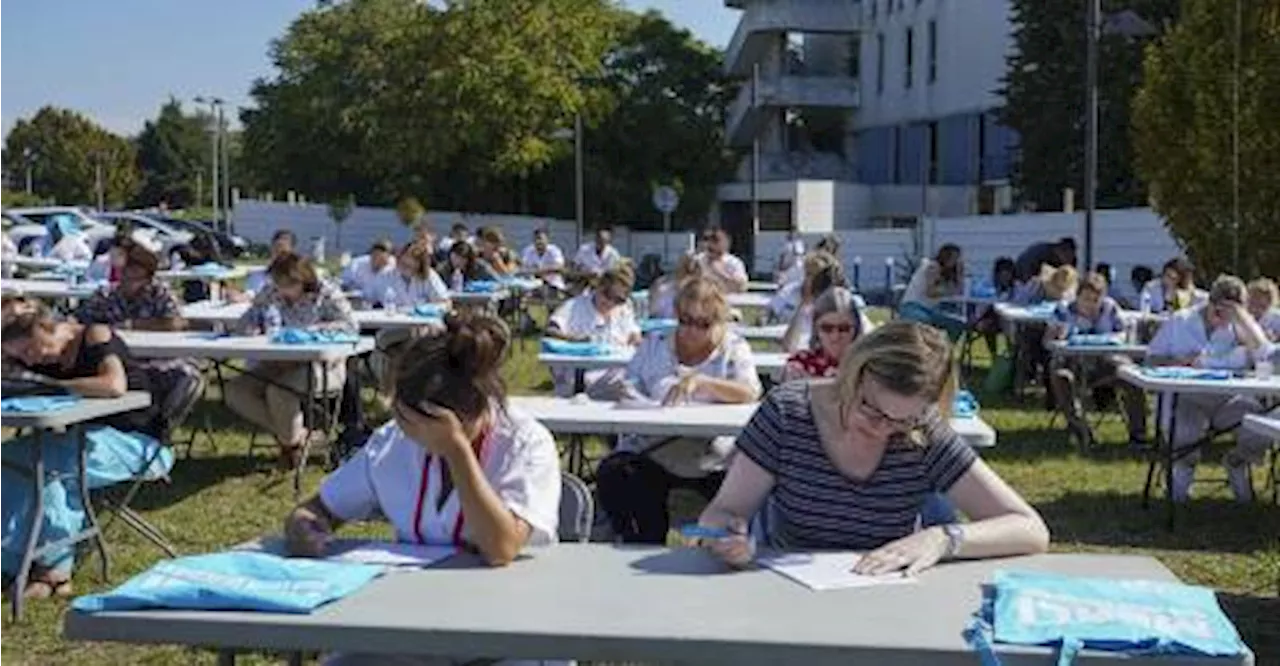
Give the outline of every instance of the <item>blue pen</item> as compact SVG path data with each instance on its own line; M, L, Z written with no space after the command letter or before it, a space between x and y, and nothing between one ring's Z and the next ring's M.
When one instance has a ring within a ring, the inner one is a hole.
M696 524L690 524L681 528L680 532L682 537L688 539L706 538L707 539L720 539L727 538L735 534L724 528L713 527Z

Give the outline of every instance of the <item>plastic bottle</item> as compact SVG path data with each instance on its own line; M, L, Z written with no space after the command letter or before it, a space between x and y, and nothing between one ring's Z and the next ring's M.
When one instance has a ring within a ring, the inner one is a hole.
M1150 295L1144 290L1140 297L1140 311L1144 317L1151 314L1152 307Z
M384 310L390 313L396 312L397 308L397 303L396 292L394 288L389 285L386 289L382 298L382 305Z
M279 333L283 327L283 322L282 315L278 307L274 305L270 305L263 311L262 324L264 334L270 338Z

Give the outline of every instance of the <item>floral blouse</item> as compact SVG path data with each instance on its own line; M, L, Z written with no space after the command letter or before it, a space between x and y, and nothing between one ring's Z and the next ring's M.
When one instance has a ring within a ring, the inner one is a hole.
M85 324L103 324L117 326L126 321L150 319L176 318L181 316L179 301L168 285L161 280L154 280L142 288L135 296L127 297L117 288L108 286L99 289L81 304L75 315L77 320Z
M327 328L355 334L360 330L354 319L351 306L345 295L335 285L321 281L319 290L315 293L306 293L297 301L291 304L287 303L273 285L269 283L255 296L251 306L243 313L236 326L236 330L245 333L261 328L267 309L274 305L280 313L283 327L307 328L328 323Z
M820 349L805 349L792 354L787 362L788 375L794 378L802 376L806 378L825 378L834 377L838 370L839 359L833 358Z

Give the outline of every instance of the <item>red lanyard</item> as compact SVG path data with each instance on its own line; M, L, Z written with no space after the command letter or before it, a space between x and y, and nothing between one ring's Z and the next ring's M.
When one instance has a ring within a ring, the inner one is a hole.
M420 545L426 543L422 532L422 521L429 483L430 473L433 456L427 452L422 468L416 506L413 518L413 529L416 540ZM463 546L462 535L465 519L461 503L459 503L458 515L455 520L452 532L452 540L455 546L459 547ZM477 459L483 463L483 447L489 433L488 429L484 429L471 443ZM441 475L450 473L446 464L441 466Z

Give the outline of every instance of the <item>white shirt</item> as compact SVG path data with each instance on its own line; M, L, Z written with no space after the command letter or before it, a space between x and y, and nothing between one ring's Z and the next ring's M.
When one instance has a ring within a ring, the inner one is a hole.
M560 248L553 244L548 244L544 252L539 254L535 246L531 244L523 250L521 257L521 268L529 272L555 269L560 270L564 268L565 262L563 254ZM563 288L564 282L561 274L557 272L543 275L543 280L547 283L558 288Z
M781 286L771 299L769 309L776 319L788 322L801 303L802 282L790 282Z
M785 241L779 259L779 264L782 271L786 271L798 264L802 263L805 252L805 246L802 238L798 237L792 240Z
M88 262L92 260L93 254L86 237L83 233L65 234L56 244L46 250L45 256L67 262ZM48 247L48 236L43 244Z
M904 304L914 302L930 307L936 307L940 299L929 295L928 290L930 278L939 270L938 264L933 259L924 259L914 273L900 301ZM951 291L955 293L960 293L960 285L953 285Z
M584 244L580 247L574 258L574 264L583 272L595 275L600 275L616 266L621 260L621 254L610 244L601 252L597 254L594 242Z
M1160 327L1148 347L1147 353L1149 357L1200 357L1201 366L1212 368L1241 369L1250 366L1253 360L1245 347L1240 344L1233 324L1226 324L1208 332L1203 314L1207 304L1182 309L1170 316ZM1254 359L1270 356L1275 351L1275 344L1266 344L1252 354Z
M660 319L677 319L675 301L678 289L674 276L664 277L649 288L649 312L652 317Z
M1139 298L1145 294L1148 298L1152 312L1162 312L1175 309L1173 303L1166 300L1166 293L1161 279L1157 278L1150 281L1144 286ZM1194 288L1190 304L1183 304L1183 308L1201 305L1209 300L1207 292Z
M361 293L364 298L374 300L379 300L386 294L388 289L394 290L396 282L400 281L394 257L390 258L387 264L380 270L373 268L369 255L364 255L353 259L344 271L342 278L343 284Z
M357 454L323 480L319 494L326 508L342 521L363 520L381 514L394 527L398 541L436 545L458 545L455 532L460 532L461 541L467 541L469 529L456 488L438 510L444 470L438 457L429 455L424 447L407 437L392 420L375 431ZM519 410L499 410L495 425L481 445L479 457L485 477L504 506L530 526L529 546L545 546L557 541L561 481L557 446L549 430Z
M450 293L444 282L435 270L430 269L426 278L408 278L401 274L391 283L395 298L395 304L399 307L411 307L424 303L440 302L449 300Z
M562 332L573 335L589 335L614 346L625 346L634 334L640 333L632 305L629 301L616 307L608 316L601 315L595 305L592 291L588 291L561 304L550 318L549 325L553 324Z
M706 252L697 255L696 260L702 269L704 277L708 277L718 284L727 291L741 291L748 280L748 275L744 262L735 255L728 253L714 259Z
M8 235L9 234L5 233L0 235L0 255L6 257L10 257L18 254L18 249L16 245Z
M1275 340L1280 339L1280 308L1272 308L1265 313L1262 317L1257 320L1270 339Z

